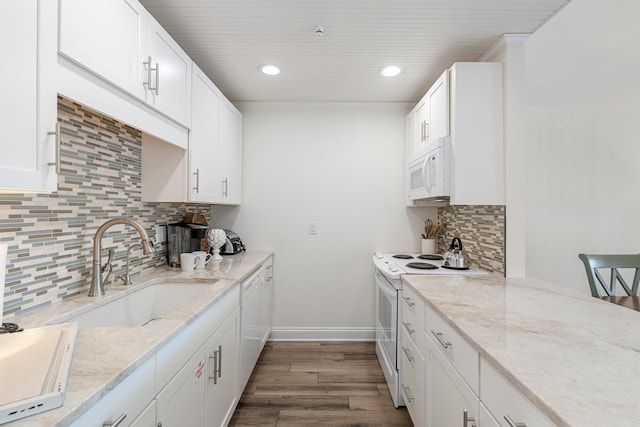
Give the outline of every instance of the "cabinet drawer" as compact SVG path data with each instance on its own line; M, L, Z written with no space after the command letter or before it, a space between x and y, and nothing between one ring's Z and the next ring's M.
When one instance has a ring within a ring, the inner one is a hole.
M417 340L422 341L422 348L419 348L413 340L409 336L406 329L402 329L400 350L401 363L400 368L402 371L411 370L418 379L421 384L424 384L425 363L426 349L425 335L424 331L417 331L415 334Z
M426 403L424 391L425 389L422 382L424 377L417 377L415 371L409 367L408 369L401 369L401 393L406 406L414 425L417 426L424 426L425 412ZM404 367L408 364L406 355L403 352L400 356ZM422 365L424 366L424 360L421 361ZM416 355L416 361L418 358Z
M481 357L480 367L481 379L481 400L485 405L501 426L509 427L509 424L504 417L508 417L514 424L521 423L527 426L531 426L542 427L555 425L528 399L523 395L508 381L489 363Z
M431 307L427 305L426 310L427 333L429 337L436 345L435 345L452 364L476 394L479 395L479 353L440 315Z
M404 318L405 313L411 313L419 325L424 329L425 325L425 303L422 297L412 288L405 283L401 292L402 304L402 313Z

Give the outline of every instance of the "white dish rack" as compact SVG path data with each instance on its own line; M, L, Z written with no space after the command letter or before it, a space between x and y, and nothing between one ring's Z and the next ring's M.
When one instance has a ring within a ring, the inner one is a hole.
M0 340L0 424L12 421L62 406L67 385L70 367L78 329L77 322L24 330L20 332L1 334Z

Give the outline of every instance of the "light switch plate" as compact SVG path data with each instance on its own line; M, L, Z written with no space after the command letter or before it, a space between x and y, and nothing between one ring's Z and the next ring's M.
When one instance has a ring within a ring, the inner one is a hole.
M166 226L162 225L158 226L156 226L156 237L155 239L157 244L161 243L165 243L167 239L167 235L166 230L167 230Z
M318 233L318 223L314 221L312 221L308 223L308 234L313 235L319 234Z

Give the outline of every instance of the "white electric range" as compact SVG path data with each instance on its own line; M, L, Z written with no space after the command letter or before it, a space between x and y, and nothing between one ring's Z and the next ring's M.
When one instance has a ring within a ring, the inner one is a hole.
M376 295L376 352L388 386L394 403L396 407L405 405L400 389L400 359L399 355L400 347L399 336L400 306L402 287L401 276L406 274L413 275L484 275L489 273L473 268L458 269L444 267L444 258L439 255L425 255L408 253L387 254L376 252L373 257L375 269Z

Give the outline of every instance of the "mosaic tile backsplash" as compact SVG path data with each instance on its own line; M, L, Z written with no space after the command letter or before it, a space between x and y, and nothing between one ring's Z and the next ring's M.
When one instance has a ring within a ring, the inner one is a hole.
M444 253L448 248L453 237L459 237L467 254L472 266L503 275L506 271L505 256L505 206L499 205L484 205L482 206L449 206L438 208L438 222L446 224L445 232L440 234L438 242L438 253Z
M142 185L141 171L142 157L142 143L140 131L71 101L58 97L58 120L61 127L61 173L58 177L58 191L50 194L0 194L0 243L9 244L4 299L4 320L63 298L88 291L92 272L92 251L93 237L98 227L109 219L121 216L131 218L143 225L150 236L155 236L155 226L180 221L188 212L201 212L211 221L211 206L204 204L145 203L141 201ZM119 225L111 228L101 239L105 261L107 248L116 248L111 280L124 273L127 247L139 241L137 233L130 227ZM156 250L151 256L144 256L139 248L132 251L130 270L134 277L141 272L166 263L166 244L156 245Z

